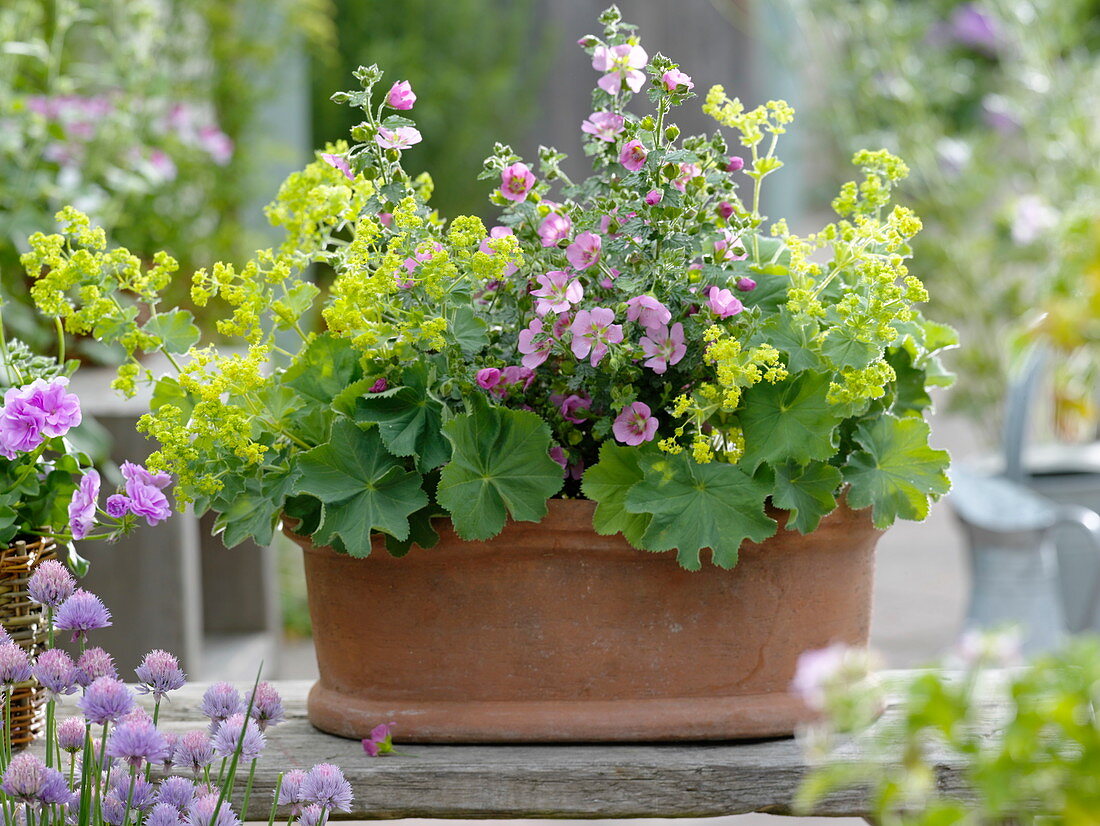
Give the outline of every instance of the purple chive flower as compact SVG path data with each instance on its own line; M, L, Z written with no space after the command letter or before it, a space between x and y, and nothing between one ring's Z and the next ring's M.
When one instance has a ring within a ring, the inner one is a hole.
M36 680L55 698L73 693L76 689L77 673L77 666L66 652L59 649L48 649L40 654L32 669L32 673Z
M133 692L123 682L111 677L100 677L90 684L84 694L75 704L92 724L105 724L119 721L132 709L134 702Z
M58 805L69 802L71 795L67 780L61 772L52 768L47 768L45 781L39 793L38 798L41 803L47 805Z
M111 614L98 597L82 589L77 588L73 595L60 606L56 612L54 625L55 629L72 631L72 640L75 641L90 631L111 626Z
M301 785L306 776L306 772L301 770L292 770L284 774L279 790L279 804L293 806L292 811L296 814L298 808L302 802L301 793Z
M314 766L302 782L300 791L302 799L306 802L318 805L330 811L348 812L351 808L352 796L352 789L339 767L332 764L322 763Z
M181 669L177 658L168 652L158 649L147 653L135 671L140 683L138 689L139 693L151 693L155 700L159 701L169 692L180 688L186 683L186 675Z
M0 626L0 645L8 644L14 642L7 630Z
M329 153L321 153L320 157L325 163L341 172L348 180L354 180L354 176L350 169L346 159L340 155Z
M325 818L326 810L321 806L316 804L312 804L302 808L298 815L298 826L319 826Z
M393 752L392 730L396 723L391 722L377 725L371 732L370 736L362 741L363 750L371 757L375 757Z
M578 235L573 242L566 248L566 256L571 265L578 271L586 269L599 261L602 249L602 240L599 235L591 232L585 232Z
M277 725L285 720L285 713L281 697L276 689L269 682L263 681L257 685L253 699L251 715L258 725L261 732L265 731L267 727Z
M0 646L0 682L9 686L28 681L32 675L32 667L29 655L17 643L7 643Z
M37 603L54 609L67 600L74 593L76 582L63 563L56 560L45 560L39 564L29 579L27 585L27 589L31 600Z
M180 810L166 803L157 803L152 808L148 816L145 821L145 826L180 826ZM168 778L171 779L183 779L181 778Z
M241 695L233 686L226 682L219 682L210 686L204 694L201 706L201 712L211 720L210 730L212 734L221 722L234 715L242 712L244 707Z
M57 729L58 742L61 749L70 753L74 753L82 749L85 741L86 723L82 718L71 717L59 722Z
M176 764L189 769L197 775L200 771L214 760L214 749L207 732L200 730L193 730L184 734L176 744L174 759Z
M386 104L390 107L397 110L411 110L417 98L408 80L396 81L387 93Z
M77 660L77 684L85 688L100 677L118 678L118 673L112 656L100 647L94 647L86 650Z
M42 791L47 779L47 768L42 760L37 757L26 752L22 752L13 757L0 782L0 789L12 797L24 803L29 803L35 800Z
M132 810L147 811L153 804L156 794L156 786L139 775L134 783L131 804ZM118 796L124 803L130 796L130 779L127 773L120 772L113 776L111 793Z
M123 798L115 791L113 790L103 798L101 809L103 821L111 826L122 826L126 817L126 805Z
M90 469L82 478L77 488L73 493L68 509L70 531L74 539L83 539L89 534L96 521L96 507L100 489L100 474L94 469Z
M125 760L133 767L139 767L144 760L153 763L161 763L168 754L168 743L151 721L141 720L122 721L111 733L107 746L107 754L112 757Z
M188 826L240 826L240 821L227 801L222 803L220 809L218 808L219 794L208 794L196 798L189 809L185 821ZM217 820L213 820L215 811L218 812Z
M162 780L157 791L156 798L157 805L169 805L179 812L186 810L190 805L195 795L195 784L190 780L184 777L172 776Z
M581 125L582 131L608 143L613 143L618 135L624 130L625 118L621 115L606 111L592 113Z
M245 727L245 716L238 712L222 722L213 736L213 744L215 753L223 757L232 755L240 744L240 755L242 760L249 761L257 758L263 750L266 744L266 739L255 721L249 718ZM245 729L242 742L242 728Z
M113 494L106 499L105 510L109 516L116 519L120 519L131 510L130 498L122 494Z

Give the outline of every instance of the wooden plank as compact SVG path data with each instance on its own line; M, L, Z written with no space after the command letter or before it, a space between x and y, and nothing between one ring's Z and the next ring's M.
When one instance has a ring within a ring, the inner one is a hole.
M359 742L334 737L315 731L305 718L305 700L310 681L276 682L284 698L288 721L269 731L268 745L258 764L255 790L248 814L249 820L267 820L270 793L280 772L328 761L340 765L354 788L354 809L342 819L453 818L571 818L704 817L759 812L790 815L793 797L809 769L799 744L791 739L735 743L456 746L397 745L402 754L373 759L365 755ZM167 729L180 732L205 725L198 707L207 684L197 682L176 693L160 712ZM859 792L846 792L822 802L813 815L860 816L867 814L866 802ZM966 797L958 766L944 760L939 768L939 789ZM236 801L240 801L245 771L240 774ZM892 706L882 722L898 714Z

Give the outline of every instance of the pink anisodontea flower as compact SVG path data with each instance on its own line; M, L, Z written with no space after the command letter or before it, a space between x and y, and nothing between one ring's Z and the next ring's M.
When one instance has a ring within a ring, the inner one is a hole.
M501 370L498 368L484 368L477 371L475 380L479 387L485 390L491 390L501 383Z
M575 424L582 424L587 420L583 417L577 415L581 410L586 411L591 408L592 400L586 395L571 394L565 397L556 394L551 396L551 401L559 406L560 412L564 419Z
M608 351L608 345L623 342L623 333L621 325L614 324L615 315L613 309L596 307L591 310L578 311L570 328L572 335L571 350L579 360L589 356L591 364L594 368Z
M566 256L569 262L576 270L580 271L592 266L599 261L602 249L602 240L599 235L592 232L585 232L579 234L566 250Z
M404 150L420 142L422 137L419 131L414 127L402 126L391 130L385 127L380 127L374 141L383 148Z
M332 167L343 173L348 180L353 180L354 176L350 169L346 159L340 155L329 153L322 153L320 156L323 161Z
M715 240L713 244L714 252L714 257L716 261L731 261L744 260L747 256L747 252L737 255L734 251L734 246L740 241L739 236L734 235L730 230L724 228L720 231L721 237Z
M572 223L569 216L552 211L541 223L538 232L543 247L557 246L561 241L567 239L572 229Z
M412 89L410 81L396 81L387 93L386 104L390 107L397 110L411 110L417 98Z
M568 311L573 304L577 304L583 297L585 291L577 278L571 278L565 271L552 271L537 277L538 289L532 290L531 294L538 299L535 310L539 316L543 316L550 312L557 314Z
M659 204L663 198L664 194L662 190L650 190L644 197L644 202L648 205L653 206Z
M647 154L645 147L640 140L632 140L625 144L621 151L619 161L629 171L638 171L645 165Z
M640 45L621 44L614 46L596 46L593 55L593 69L605 73L599 80L597 85L607 93L614 95L619 93L624 82L632 92L638 93L644 84L646 75L641 71L648 63L648 54Z
M678 87L683 86L686 90L690 90L694 88L694 84L690 76L678 69L672 69L664 73L662 77L662 81L667 91L672 92L676 92Z
M680 163L680 175L672 181L672 186L681 192L685 191L687 183L693 178L701 175L701 170L698 165L691 163Z
M581 130L606 142L614 142L616 137L624 130L625 118L621 115L606 111L592 113L582 124Z
M370 757L376 757L394 752L392 737L392 730L396 724L391 722L378 725L371 732L369 737L362 740L363 749Z
M727 318L740 313L743 309L743 303L728 289L712 286L707 290L708 306L719 318Z
M659 422L651 413L649 406L641 402L635 402L622 410L617 418L613 421L612 432L616 439L624 444L634 446L651 440L655 437Z
M519 333L517 349L523 356L520 363L525 367L533 369L545 362L549 355L552 344L551 340L545 333L542 318L537 318L532 320L528 326Z
M636 321L646 328L659 327L668 323L671 319L671 312L657 299L648 295L641 295L627 300L627 320Z
M643 366L650 367L657 374L664 374L668 367L677 364L684 356L687 350L684 338L684 331L681 323L677 322L671 329L665 326L648 328L646 335L641 338L639 342L646 358Z
M520 161L505 168L501 174L501 185L499 190L506 199L514 201L523 201L535 182L535 177L528 166Z

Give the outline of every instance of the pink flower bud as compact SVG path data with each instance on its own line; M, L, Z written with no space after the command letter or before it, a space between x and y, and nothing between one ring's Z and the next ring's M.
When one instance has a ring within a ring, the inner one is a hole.
M739 156L729 156L728 162L725 166L726 171L731 172L737 172L744 168L744 160Z
M744 292L748 292L754 290L758 284L754 279L747 277L741 277L737 279L736 286L739 291Z
M645 204L652 206L660 203L663 198L663 191L659 190L651 190L644 198Z
M408 110L412 109L417 97L413 92L409 81L399 81L393 84L386 97L386 104L390 107L397 110Z
M733 215L734 209L732 205L727 201L723 201L718 204L717 210L718 214L724 219L728 219Z

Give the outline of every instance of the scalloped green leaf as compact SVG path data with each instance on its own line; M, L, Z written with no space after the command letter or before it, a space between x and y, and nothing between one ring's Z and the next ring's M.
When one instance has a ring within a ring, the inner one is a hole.
M740 419L745 439L745 452L740 464L752 473L764 462L778 465L790 461L802 464L815 460L829 460L836 452L836 429L842 420L840 412L826 401L829 379L827 374L803 372L776 384L760 383L746 392Z
M772 501L775 506L790 511L786 527L807 534L815 530L823 517L834 510L837 505L835 495L843 480L841 472L834 466L820 462L812 462L805 466L788 463L775 467L775 483L772 494Z
M188 310L176 310L155 315L147 321L143 328L145 332L155 336L161 340L163 349L170 353L180 354L185 353L198 343L201 335L199 329L194 323L193 315Z
M508 517L518 521L540 521L547 513L546 501L561 489L563 482L561 466L547 455L552 444L550 430L540 417L533 413L491 406L482 396L473 396L470 403L471 410L450 420L443 429L452 447L452 459L441 471L437 500L449 512L458 535L467 540L489 539L499 533Z
M360 354L350 341L324 333L312 339L286 371L282 381L303 396L327 407L350 384L360 379L363 374L360 364Z
M626 498L626 508L632 513L652 515L651 521L642 538L643 548L654 551L677 549L677 559L688 571L701 569L700 552L710 547L714 564L727 569L736 565L740 546L745 539L760 542L776 533L777 523L764 514L764 502L771 491L771 485L762 480L751 477L735 466L723 463L698 464L683 453L676 455L642 456L641 462L645 478L630 488Z
M429 504L419 474L405 469L400 461L387 451L376 428L364 431L349 420L340 420L333 424L330 441L300 455L298 462L300 475L294 488L295 493L313 496L324 504L323 515L313 539L323 545L338 536L352 556L368 556L371 549L371 533L377 531L404 541L410 535L409 516Z
M583 475L582 488L585 497L598 503L592 520L596 532L602 535L621 533L632 546L641 548L643 535L651 520L651 514L630 513L626 508L627 492L645 477L640 461L643 448L623 446L607 440L601 445L598 463L588 468Z
M403 375L404 385L379 394L365 393L355 398L351 413L356 422L376 424L383 441L389 451L395 455L415 457L420 472L429 471L446 463L450 457L450 446L442 432L443 406L428 395L429 369L427 365L420 363L407 369Z
M927 423L916 417L900 418L887 414L870 421L863 421L856 430L855 439L863 449L852 454L842 474L849 485L848 504L855 509L871 506L874 524L881 529L889 527L899 517L921 522L928 514L931 497L937 498L950 490L950 481L945 473L951 458L946 451L931 448L928 444L930 429Z

